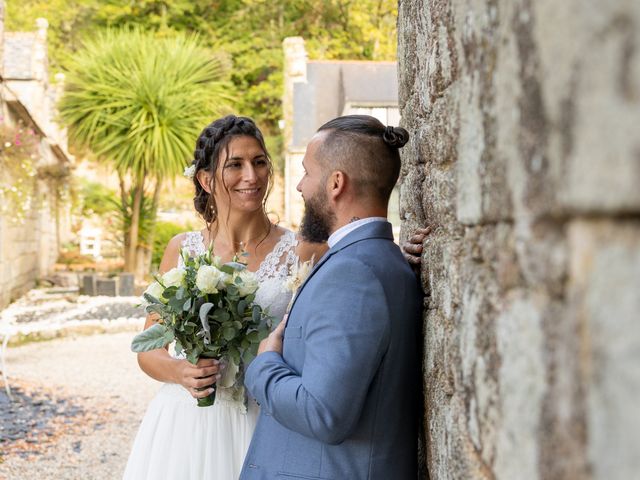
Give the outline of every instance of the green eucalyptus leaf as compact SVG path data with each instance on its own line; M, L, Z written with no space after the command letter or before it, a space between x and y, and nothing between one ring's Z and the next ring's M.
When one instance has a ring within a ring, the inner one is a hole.
M224 338L228 341L230 341L234 339L236 335L236 331L237 330L232 327L227 327L223 328L223 334Z
M175 347L175 352L177 356L181 356L182 355L184 350L179 340L176 340Z
M184 300L174 297L170 299L169 298L168 304L171 309L175 312L179 314L181 314L183 311Z
M227 286L227 292L229 297L232 298L237 298L239 293L238 288L234 285L233 284Z
M187 360L194 365L197 363L199 356L200 352L197 351L197 350L193 350L187 353Z
M252 319L255 324L260 323L261 317L261 310L260 306L254 304L252 314Z
M143 298L148 302L151 304L158 304L162 305L162 302L158 299L147 293L143 293Z
M228 355L231 360L236 364L240 364L241 357L240 356L240 352L234 347L230 347L228 351Z
M182 306L183 311L185 311L186 312L190 310L192 305L192 299L190 296L184 303L183 308Z
M252 343L259 343L262 339L262 337L259 331L251 331L246 337L247 340Z
M131 350L134 352L144 352L161 348L174 340L173 333L163 324L157 323L136 335L133 340L131 346Z
M178 287L176 286L170 286L165 289L163 293L163 297L168 298L166 299L170 298L175 297Z
M222 323L227 322L231 318L229 313L227 310L223 309L217 309L215 312L214 317L218 322Z
M247 365L252 362L255 358L257 351L255 352L251 349L245 349L242 355L242 360L245 365Z
M240 300L238 303L236 311L237 311L239 315L243 315L248 305L246 300Z

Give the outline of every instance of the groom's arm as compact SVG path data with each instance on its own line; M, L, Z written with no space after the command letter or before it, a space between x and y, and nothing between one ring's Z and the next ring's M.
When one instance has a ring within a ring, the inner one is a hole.
M258 356L248 368L245 384L264 410L284 426L301 434L328 443L340 443L353 431L362 412L369 388L381 362L389 340L389 317L386 299L381 284L369 267L359 261L351 260L329 263L323 267L323 278L330 279L326 285L320 283L313 291L313 308L309 318L305 319L306 335L298 341L305 341L305 359L301 374L292 369L277 352L268 351Z

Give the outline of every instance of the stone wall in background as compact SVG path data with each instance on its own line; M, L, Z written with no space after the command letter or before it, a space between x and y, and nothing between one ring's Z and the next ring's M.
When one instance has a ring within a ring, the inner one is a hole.
M3 186L13 186L20 194L20 207L6 198L1 198L0 213L0 310L35 285L37 279L51 274L61 246L71 238L71 204L66 197L69 190L69 176L73 161L67 150L66 132L55 123L55 100L61 92L63 76L57 76L58 83L54 86L49 85L49 78L46 39L48 23L45 19L34 20L35 32L6 32L4 28L5 1L0 0L0 126L4 128L23 128L22 138L17 135L4 145L0 145L0 178ZM18 159L5 154L4 150L32 135L36 138L35 151L30 158ZM35 172L27 178L16 179L11 173L12 169L5 167L5 162L31 162Z
M640 422L640 2L634 0L401 0L399 6L399 50L400 100L404 125L414 136L403 152L401 203L405 234L417 226L432 223L438 227L426 242L422 280L428 295L424 320L424 435L423 466L428 466L430 479L580 479L625 480L638 477L640 465L637 442Z

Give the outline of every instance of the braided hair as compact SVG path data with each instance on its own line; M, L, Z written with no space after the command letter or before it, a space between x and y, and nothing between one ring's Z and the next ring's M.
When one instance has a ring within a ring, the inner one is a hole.
M272 188L273 170L272 163L266 147L262 133L258 128L253 120L247 117L240 117L233 115L228 116L215 120L203 129L197 140L192 164L195 168L193 179L195 188L194 207L209 225L217 220L218 210L214 195L216 187L215 182L215 173L220 162L221 152L225 152L224 164L228 159L228 145L234 137L245 136L251 137L256 139L268 159L269 171L269 184L263 203L263 209L265 208L266 200ZM197 173L201 170L209 171L211 180L210 187L211 193L207 192L198 181Z

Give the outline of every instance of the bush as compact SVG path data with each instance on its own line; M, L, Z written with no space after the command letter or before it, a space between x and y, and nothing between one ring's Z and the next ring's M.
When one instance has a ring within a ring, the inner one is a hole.
M117 212L119 203L119 199L116 192L99 183L87 181L83 181L81 186L80 193L82 204L81 212L83 216L88 216L94 214L101 216L108 214L113 214Z
M152 262L152 268L157 270L162 258L165 249L169 241L176 235L185 231L190 230L190 228L172 222L158 221L155 227L155 233L153 241Z

